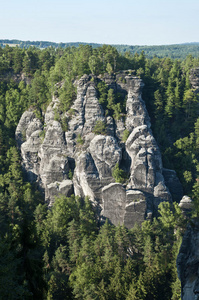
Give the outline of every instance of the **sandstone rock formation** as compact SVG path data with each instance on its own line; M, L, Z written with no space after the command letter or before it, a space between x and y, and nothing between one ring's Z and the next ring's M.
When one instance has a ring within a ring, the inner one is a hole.
M89 75L85 75L74 83L77 88L77 97L71 108L73 112L72 116L67 112L60 114L60 122L55 115L59 110L59 99L54 96L44 115L44 124L39 120L31 109L23 114L16 130L16 138L23 160L23 166L29 181L36 181L45 194L46 201L52 206L56 195L63 193L69 197L73 192L81 197L88 196L101 213L101 217L107 217L115 225L124 223L126 227L131 228L135 222L139 223L157 213L157 207L161 201L172 201L171 192L182 198L182 192L176 193L176 188L180 190L180 184L174 171L168 170L163 170L160 151L150 129L150 119L141 95L143 84L142 80L125 72L121 72L115 76L106 74L102 77L91 78ZM98 81L103 81L115 92L127 98L126 105L126 114L116 121L112 116L107 116L98 99L97 85ZM129 176L125 184L116 183L112 175L113 169L118 164ZM101 134L95 135L93 131L98 120L106 125L106 135ZM68 131L64 132L61 125L64 118L68 119ZM129 136L125 143L121 140L125 131L129 131ZM167 187L164 178L164 172L166 176Z

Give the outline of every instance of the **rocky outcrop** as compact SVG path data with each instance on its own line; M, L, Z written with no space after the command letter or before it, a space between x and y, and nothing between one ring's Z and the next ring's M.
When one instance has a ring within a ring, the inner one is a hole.
M36 117L34 111L30 110L23 114L16 130L16 138L23 160L23 167L28 179L32 182L37 181L40 188L44 191L46 200L51 206L56 196L62 193L69 197L72 193L83 197L88 196L101 214L102 218L106 217L115 225L124 223L129 229L136 223L141 223L145 219L157 214L158 204L162 201L172 201L171 194L164 180L164 173L166 173L166 180L173 194L180 184L175 174L170 171L174 179L170 179L169 171L163 172L161 156L159 149L150 129L150 119L141 95L143 84L142 80L125 72L121 72L115 76L106 74L102 77L91 78L89 75L85 75L74 83L77 88L77 96L69 112L59 113L59 99L54 96L43 117L44 123ZM127 98L126 105L126 114L121 116L120 120L114 120L112 116L107 116L98 99L97 85L98 81L104 81L115 93L119 93L120 97ZM118 164L128 175L128 180L122 184L116 182L112 175L114 169ZM98 121L106 125L106 135L92 133ZM68 131L64 132L62 126L63 120L67 120ZM122 141L124 132L128 132L129 136L126 142Z

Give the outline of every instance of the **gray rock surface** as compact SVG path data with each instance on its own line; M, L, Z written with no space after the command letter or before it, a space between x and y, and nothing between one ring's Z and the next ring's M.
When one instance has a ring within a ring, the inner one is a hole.
M57 181L52 183L48 184L45 191L46 193L46 199L48 202L49 206L52 206L54 202L55 197L58 197L60 194L65 195L68 197L72 195L74 193L73 186L73 182L70 180L64 180L60 182Z
M128 186L129 189L134 190L138 190L145 193L146 201L146 212L152 212L155 216L157 213L158 205L163 201L167 201L171 202L172 198L170 193L166 185L165 186L164 178L162 174L163 169L162 164L161 154L159 150L158 146L154 138L150 129L150 123L148 114L142 100L140 95L140 101L139 105L138 112L131 107L134 107L134 101L138 102L139 97L135 98L135 96L128 99L127 104L131 109L127 110L128 112L128 116L126 120L128 128L131 132L126 142L126 150L128 154L131 159L130 172L130 180ZM140 91L139 90L138 85L139 81L136 81L136 90ZM143 219L147 215L142 213ZM141 116L139 119L139 111Z
M179 206L182 210L185 216L189 216L190 213L193 208L193 203L192 199L188 196L184 195L179 204Z
M102 215L110 219L111 222L115 225L122 225L124 221L125 201L126 193L125 189L121 184L117 183L112 183L102 188L103 206Z
M143 87L143 83L142 80L136 77L128 76L126 76L126 78L128 89L128 96L126 104L127 115L126 122L126 128L130 131L139 126L146 124L149 129L151 125L149 117L146 109L145 104L141 97L141 88Z
M172 196L173 201L177 202L178 204L181 199L182 199L183 195L183 191L182 186L177 176L175 171L173 170L163 168L162 173L164 177L166 186L167 186Z
M46 130L45 137L41 146L39 150L38 154L41 160L40 165L40 176L44 189L49 184L55 181L61 181L66 179L69 168L67 156L67 150L65 138L61 126L59 122L54 120L47 126Z
M30 137L21 145L21 154L23 158L23 169L26 170L27 180L31 182L37 181L37 179L40 173L40 158L38 154L40 148L42 143L42 139L41 136L42 130L36 130L36 131L32 133Z
M31 108L29 110L24 112L16 129L16 130L15 134L18 147L22 147L21 146L24 141L26 141L26 132L29 125L35 118L35 114Z
M93 138L93 139L90 144L89 150L92 156L99 174L100 178L112 177L112 170L115 165L120 162L121 158L121 148L119 148L118 144L115 138L111 136L98 135Z
M74 185L75 194L81 196L89 196L90 200L94 202L95 200L99 200L100 195L99 195L98 191L101 187L100 183L99 174L92 157L91 154L84 151L77 156L75 161L76 163L76 167L74 173L73 179Z
M126 202L124 218L124 223L126 227L130 229L131 228L133 227L135 223L140 224L143 222L146 217L147 207L146 197L144 193L138 190L130 190L126 192Z
M31 109L23 114L16 130L16 140L22 156L24 169L30 182L37 181L40 187L44 191L46 200L51 207L56 196L62 193L68 196L72 193L83 197L88 196L101 212L101 216L109 218L113 224L124 224L130 229L136 222L140 224L143 220L157 214L158 204L162 201L172 201L168 187L173 190L178 189L180 185L172 171L163 172L161 156L159 149L150 129L150 119L141 95L143 84L142 80L134 76L130 75L131 71L111 75L105 74L103 78L99 76L92 79L90 75L85 75L74 83L77 88L77 96L71 108L72 112L59 113L59 99L53 95L52 101L43 115L44 123L36 117ZM104 81L115 93L119 92L122 97L127 97L126 108L126 115L122 116L120 120L114 120L112 116L107 116L98 100L97 82ZM117 163L125 171L129 174L129 178L124 184L116 183L112 175L113 169ZM105 135L94 135L93 130L98 120L105 123L107 131ZM68 131L64 132L61 125L63 118L68 118ZM124 130L130 133L126 143L122 142ZM58 89L63 83L55 85ZM166 185L164 179L166 173Z

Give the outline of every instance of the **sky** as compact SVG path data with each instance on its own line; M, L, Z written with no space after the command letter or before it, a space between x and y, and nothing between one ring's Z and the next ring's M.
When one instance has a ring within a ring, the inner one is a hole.
M112 0L34 0L0 0L0 39L13 39L35 41L68 42L82 42L106 44L141 45L157 45L176 44L190 42L199 42L199 0Z

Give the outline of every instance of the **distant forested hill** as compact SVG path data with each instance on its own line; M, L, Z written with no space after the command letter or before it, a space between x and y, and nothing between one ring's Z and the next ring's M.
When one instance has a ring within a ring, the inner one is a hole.
M147 57L151 58L155 56L162 58L163 57L167 57L181 59L185 59L187 55L191 55L194 57L199 57L199 43L195 42L196 43L191 43L177 44L169 45L149 46L127 45L113 45L120 53L125 54L126 52L130 52L132 54L138 53L139 55L143 50ZM31 41L11 40L8 39L4 40L0 40L0 46L3 47L7 44L11 46L15 46L17 45L21 48L27 48L33 46L40 48L55 47L55 48L78 47L80 44L85 45L90 45L95 48L102 46L102 44L94 43L73 42L69 43L57 43L46 41Z

